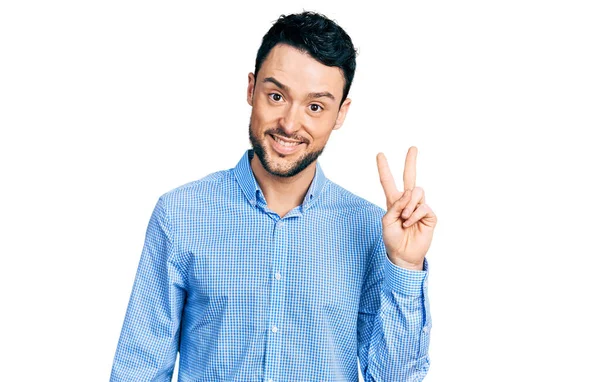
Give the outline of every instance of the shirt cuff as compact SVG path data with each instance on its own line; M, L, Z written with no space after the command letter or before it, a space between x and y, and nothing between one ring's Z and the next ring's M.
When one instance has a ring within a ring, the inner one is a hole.
M423 270L411 270L394 265L386 254L386 259L384 262L384 283L388 290L406 295L415 296L422 296L427 283L428 269L428 264L427 259L424 259Z

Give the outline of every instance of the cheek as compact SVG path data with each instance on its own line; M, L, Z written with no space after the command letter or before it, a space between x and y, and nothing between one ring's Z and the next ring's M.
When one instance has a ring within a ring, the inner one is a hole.
M278 118L277 112L274 108L270 107L263 102L255 102L251 115L252 121L261 124L261 125L266 124L270 126L277 122Z
M312 137L316 141L326 141L329 137L332 131L335 124L336 118L332 118L331 116L324 116L320 118L308 119L305 124L306 130Z

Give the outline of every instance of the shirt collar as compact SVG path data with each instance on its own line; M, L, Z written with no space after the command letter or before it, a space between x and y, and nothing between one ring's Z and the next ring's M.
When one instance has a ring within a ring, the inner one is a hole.
M249 149L244 154L237 164L233 169L234 175L245 196L252 206L256 206L257 202L267 204L263 194L258 184L250 165L250 162L254 154L253 150ZM305 196L302 206L302 210L305 210L315 202L326 184L327 180L322 170L320 165L317 160L316 171L310 186Z

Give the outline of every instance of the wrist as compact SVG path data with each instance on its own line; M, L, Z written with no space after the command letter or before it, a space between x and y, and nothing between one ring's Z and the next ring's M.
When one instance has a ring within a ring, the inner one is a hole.
M404 260L398 257L393 257L388 254L388 257L393 264L399 267L410 270L421 271L423 270L424 260L419 261L421 262L416 263L412 263Z

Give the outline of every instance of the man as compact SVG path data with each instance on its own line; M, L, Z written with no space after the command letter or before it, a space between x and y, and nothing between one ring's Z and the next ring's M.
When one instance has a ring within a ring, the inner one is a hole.
M425 202L423 190L415 185L416 147L408 150L404 173L404 191L397 190L385 157L380 153L377 163L387 202L388 213L328 180L317 161L333 130L341 128L351 102L347 97L355 70L355 50L349 36L334 22L314 12L282 16L264 37L257 55L255 71L248 76L247 99L252 109L249 132L252 149L245 153L235 168L219 172L177 188L161 196L152 214L113 366L111 381L170 381L178 350L180 354L179 381L358 381L357 355L366 381L421 381L429 369L428 349L431 323L427 295L427 265L425 258L437 219Z

